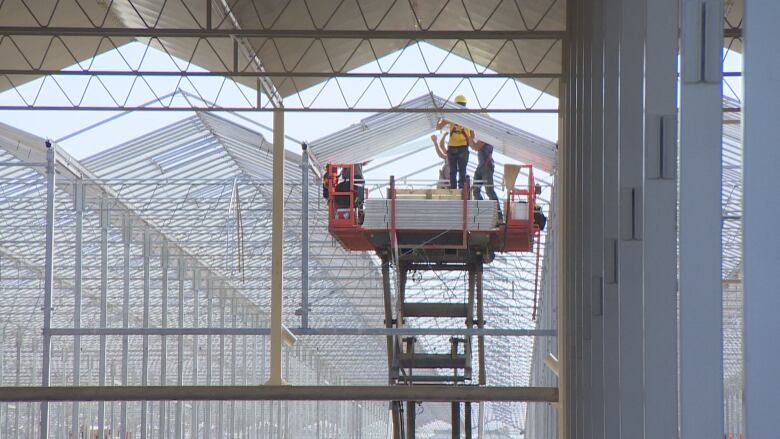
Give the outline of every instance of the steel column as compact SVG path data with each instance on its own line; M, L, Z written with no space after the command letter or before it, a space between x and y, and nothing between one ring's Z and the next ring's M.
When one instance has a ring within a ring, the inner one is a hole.
M108 286L108 244L109 210L106 199L106 194L103 192L100 206L101 214L101 288L99 324L100 328L107 328ZM102 335L99 340L98 382L100 386L105 384L106 366L106 336ZM102 435L105 409L105 402L98 402L98 429ZM125 425L123 421L122 426Z
M49 331L51 324L52 298L53 292L53 269L54 233L55 201L55 176L56 172L55 167L56 161L55 146L46 140L47 154L46 179L47 180L45 238L45 263L44 286L43 321L42 342L43 346L42 355L42 388L50 385L51 337ZM49 433L49 402L42 402L40 408L40 438L48 439Z
M583 255L587 258L585 282L589 285L590 315L585 317L590 320L590 375L584 378L589 380L590 430L586 432L586 437L602 439L605 435L604 430L604 377L603 278L604 265L603 260L603 242L604 237L603 220L604 124L603 104L604 72L604 0L593 0L592 5L590 43L589 47L591 61L588 67L590 74L590 102L586 104L589 112L591 129L590 133L589 170L589 192L586 199L590 205L588 239L589 247Z
M83 214L85 197L83 181L79 179L75 182L74 195L75 223L74 273L74 304L73 325L74 329L81 329L82 289L83 236ZM75 335L73 342L73 386L80 386L81 370L81 336ZM71 434L73 438L79 437L79 402L73 402L72 406L71 423Z
M723 417L722 321L721 214L722 84L723 0L682 0L680 109L679 244L680 412L680 437L704 438L723 436Z
M619 30L620 0L604 0L604 20L603 24L604 40L603 143L603 179L602 186L603 208L603 317L604 350L603 354L604 424L604 439L620 439L620 422L619 385L617 377L619 376L619 345L620 331L618 281L619 256L618 251L618 200L619 196L618 175L618 157L619 133L618 118L614 116L619 113L619 90L618 86L619 68L619 49L618 42Z
M573 39L571 35L563 41L562 69L563 75L559 83L558 153L559 168L556 183L560 196L555 199L556 203L558 238L555 242L557 248L555 253L560 256L558 269L554 274L557 279L556 301L558 306L557 333L559 368L558 385L559 391L558 414L557 418L558 428L558 436L563 439L569 439L569 406L570 382L569 377L571 368L568 352L569 311L567 281L567 242L570 236L567 229L568 221L569 175L570 174L568 157L570 148L569 129L569 122L572 117L570 97L571 68L572 62L571 50ZM566 28L571 30L574 14L574 2L566 2ZM480 409L478 429L482 430L483 415ZM483 431L479 431L480 438Z
M196 266L193 269L192 289L193 293L193 325L199 325L199 317L200 307L199 309L200 275L198 270ZM199 363L198 359L199 353L199 341L198 336L194 336L192 340L192 385L198 385ZM193 400L191 411L191 437L198 438L198 427L199 423L198 406L197 402ZM179 262L180 271L179 272L180 291L183 291L184 282L184 278L186 271L186 264L183 258L180 257ZM209 423L204 423L204 435L207 435ZM210 361L207 361L207 374L210 373ZM211 344L209 338L208 342L208 355L210 355L210 348ZM206 404L206 413L208 417L208 404Z
M178 315L177 323L179 328L184 327L184 290L183 267L183 260L179 257L177 260L177 265ZM184 367L184 337L179 334L177 342L177 385L183 385ZM183 412L183 401L176 401L175 428L175 439L184 439Z
M780 403L780 385L776 372L780 354L776 339L780 328L777 314L780 298L777 293L777 271L780 264L780 238L775 225L778 216L777 195L777 170L780 164L777 142L780 132L776 117L779 90L777 80L780 69L780 60L777 56L778 24L780 13L777 3L769 0L751 0L745 4L744 99L743 129L744 135L744 380L745 432L746 438L777 437L778 425L776 410Z
M122 314L122 327L126 329L129 328L130 285L130 245L132 240L133 228L132 220L126 216L123 219L123 291ZM121 379L122 385L128 385L129 361L129 339L126 334L122 339L122 352ZM120 430L123 438L128 433L127 404L123 400L120 404ZM106 327L106 325L101 325L101 327Z
M678 45L678 0L647 0L646 4L645 29L646 34L644 67L645 71L644 176L643 204L644 336L645 438L670 438L678 435L677 399L678 395L677 378L677 327L674 323L677 318L677 180L677 67Z
M150 288L150 257L151 249L150 238L148 230L143 230L143 246L142 253L143 261L143 305L142 324L144 328L148 328L149 324ZM142 345L141 386L148 386L149 342L148 336L143 336ZM148 405L147 401L142 401L141 406L140 435L142 439L146 439L148 427L147 418L147 411Z
M645 408L644 380L643 285L643 155L644 95L643 82L645 18L645 0L624 0L620 13L619 106L619 205L618 278L620 331L619 346L619 401L621 405L620 429L622 438L640 439L644 437Z
M301 291L301 328L308 328L309 324L309 214L308 210L309 204L309 155L306 142L302 144L301 167L302 172L301 189Z
M271 385L280 385L285 383L282 377L283 287L283 254L284 194L284 164L285 160L284 135L284 108L276 108L273 112L273 177L274 183L272 193L272 258L271 281L271 358L269 379L266 384Z
M167 241L164 237L161 244L160 268L161 266L161 326L166 329L168 325L168 268L169 264L168 253L168 245ZM161 336L160 374L160 385L167 385L167 340L166 336ZM166 413L167 406L165 402L161 402L159 406L159 436L166 439L169 435Z
M460 428L460 402L451 402L451 435L452 439L461 439Z
M415 401L406 401L406 432L405 439L416 439L416 405Z

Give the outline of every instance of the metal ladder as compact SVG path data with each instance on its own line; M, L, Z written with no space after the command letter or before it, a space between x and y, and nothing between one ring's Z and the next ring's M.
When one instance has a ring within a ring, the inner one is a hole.
M483 271L483 256L478 252L470 252L464 261L441 263L421 262L392 255L387 252L381 254L384 297L385 323L386 328L403 328L407 319L430 317L461 319L468 329L484 328L482 279ZM477 385L486 385L484 339L483 335L450 338L450 353L417 353L415 347L421 337L402 337L390 334L387 338L388 370L388 381L390 385L473 385L473 374L472 361L474 350L472 339L477 338ZM430 271L431 270L462 271L467 273L467 302L422 303L406 301L406 285L409 271ZM417 401L393 401L391 405L392 415L393 439L414 439L416 425L415 412ZM452 439L461 439L461 407L463 403L463 419L466 439L471 439L472 413L472 402L452 402ZM398 278L398 290L393 304L390 260L395 259ZM432 371L439 369L450 369L452 374L440 375Z

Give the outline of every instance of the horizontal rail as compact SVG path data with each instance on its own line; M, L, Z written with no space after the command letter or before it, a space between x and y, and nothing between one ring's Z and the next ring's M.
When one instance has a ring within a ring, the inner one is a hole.
M516 109L502 108L414 108L380 107L365 108L353 107L312 108L300 107L284 107L285 112L326 112L330 113L347 112L372 113L432 113L436 114L447 113L520 113L557 114L559 109L543 108L520 108ZM6 105L0 104L0 110L40 110L51 111L55 110L112 111L178 111L197 112L201 111L252 112L272 112L274 107L233 107L211 106L173 106L163 105L154 107L150 106L126 106L122 105L110 106L81 106L77 105L67 106L37 105Z
M507 329L463 328L290 328L289 331L296 336L420 336L429 335L452 336L556 336L556 329ZM243 336L270 335L270 328L168 328L53 328L48 331L48 335L57 336L122 336L145 335L160 336L189 335L236 335Z
M503 79L507 78L526 79L553 79L560 78L562 74L558 73L511 72L507 73L462 73L412 72L307 72L300 71L280 72L232 71L189 71L167 70L146 71L142 70L61 70L28 68L30 69L0 69L0 75L30 75L61 76L65 77L74 76L79 77L84 76L145 77L241 77L260 78L264 77L277 78L368 78L401 79L427 78L436 79Z
M565 37L566 31L518 30L499 30L495 31L475 30L372 30L365 29L345 30L268 29L216 29L194 28L120 28L98 27L54 27L32 26L0 26L0 35L15 36L50 36L54 37L71 36L158 38L275 38L332 39L355 39L376 40L380 39L403 40L513 40L528 39L557 40Z
M196 401L414 401L437 402L465 401L478 402L558 402L558 389L550 387L494 387L426 385L404 386L279 386L258 385L254 386L101 386L23 387L0 387L0 402L71 401L170 401L176 400Z

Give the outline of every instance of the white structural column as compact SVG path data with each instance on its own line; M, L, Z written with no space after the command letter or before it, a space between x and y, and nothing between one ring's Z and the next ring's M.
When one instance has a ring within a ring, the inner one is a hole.
M604 407L603 316L603 177L604 166L603 143L603 66L604 44L603 40L604 0L592 0L591 5L592 11L590 43L590 101L587 105L590 116L590 155L589 172L590 186L586 203L590 206L589 217L589 247L584 255L587 259L586 281L590 288L590 315L585 317L590 320L590 372L589 376L590 388L589 402L590 408L590 428L585 437L604 439Z
M722 81L721 56L723 41L723 0L683 0L682 6L680 113L679 238L680 418L680 433L683 438L710 438L723 437L722 309L721 259L721 205Z
M74 248L74 301L73 326L76 330L81 328L82 288L83 236L83 219L85 195L83 181L79 179L75 183L74 190L75 243ZM73 342L73 376L72 383L75 387L80 385L81 367L81 336L75 335ZM72 402L71 437L78 438L80 427L79 402Z
M604 439L620 439L619 368L619 349L620 331L618 285L618 200L619 196L618 177L618 136L619 130L617 114L619 110L618 67L619 58L618 47L619 19L621 8L620 0L604 0L604 77L603 104L604 108L603 133L603 180L602 184L603 210L603 328L603 346Z
M618 165L619 191L618 286L620 331L619 350L619 378L620 430L621 438L642 439L644 435L644 413L643 306L643 217L642 213L643 169L643 153L644 95L643 84L644 66L645 0L623 0L620 13L619 62L619 152Z
M571 187L571 162L570 158L573 111L572 89L574 85L572 70L574 64L573 49L573 33L570 32L568 38L564 40L563 59L563 74L560 81L558 154L559 166L556 183L561 190L557 192L556 204L558 236L556 252L560 258L557 268L558 323L557 327L559 371L558 378L559 395L558 408L558 433L560 438L566 439L570 438L572 406L572 376L573 362L571 352L571 329L573 322L569 319L571 290L569 249L571 238L570 230L571 218L570 201L572 192ZM567 29L572 29L576 10L574 0L567 3Z
M677 201L676 160L677 108L678 0L647 0L646 4L645 75L645 96L643 222L644 346L645 438L671 438L677 436L677 328L674 323L677 318L676 258L677 254Z
M777 366L780 355L777 339L780 329L780 319L776 316L780 305L778 290L777 272L780 265L780 236L775 228L779 213L777 171L780 166L780 151L778 144L780 129L777 118L777 105L780 94L778 83L780 68L777 47L779 33L777 24L780 19L780 5L774 0L751 0L745 5L744 36L744 111L743 115L744 149L744 203L743 207L744 247L744 378L745 434L747 438L778 437L777 409L780 405L780 382L777 376Z
M42 364L42 387L48 387L50 383L51 345L51 336L50 332L52 317L53 276L54 266L53 258L54 246L55 189L55 170L56 158L54 146L47 140L47 157L46 174L47 186L45 228L45 277L44 281L43 326L42 336L43 341ZM45 401L40 404L40 437L44 439L49 438L49 403Z
M282 339L283 323L282 319L283 305L283 236L284 200L284 108L276 108L273 112L273 177L272 206L272 263L271 294L271 347L270 375L267 384L272 385L280 385L284 383L282 376Z

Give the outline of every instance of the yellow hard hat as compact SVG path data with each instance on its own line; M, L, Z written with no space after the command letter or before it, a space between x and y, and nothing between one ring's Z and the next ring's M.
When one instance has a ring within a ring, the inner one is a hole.
M466 97L463 95L459 95L455 97L454 102L461 105L466 105L467 101Z

